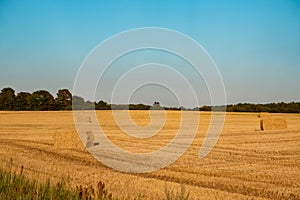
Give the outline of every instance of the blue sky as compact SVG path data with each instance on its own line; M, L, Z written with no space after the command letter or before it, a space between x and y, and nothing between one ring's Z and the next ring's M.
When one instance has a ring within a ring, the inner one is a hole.
M72 88L77 71L84 59L93 48L108 37L125 30L142 27L160 27L172 29L183 33L193 38L206 49L217 65L223 77L227 93L228 103L247 102L259 102L300 101L300 1L280 0L268 1L264 0L194 1L145 1L92 1L26 0L22 1L6 0L0 0L0 88L9 86L18 91L34 91L40 89L47 89L54 95L59 88Z

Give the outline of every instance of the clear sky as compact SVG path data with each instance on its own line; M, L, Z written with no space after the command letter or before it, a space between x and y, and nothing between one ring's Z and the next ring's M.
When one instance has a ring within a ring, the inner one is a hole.
M59 88L68 88L72 90L74 80L77 70L89 52L100 42L113 35L125 30L142 27L160 27L174 29L190 36L204 47L216 63L223 77L227 93L228 103L247 102L255 102L262 103L266 102L295 101L300 101L300 1L282 0L268 0L186 1L164 0L148 1L144 0L116 1L98 1L28 0L0 0L0 88L9 86L18 91L34 91L40 89L47 89L54 95Z

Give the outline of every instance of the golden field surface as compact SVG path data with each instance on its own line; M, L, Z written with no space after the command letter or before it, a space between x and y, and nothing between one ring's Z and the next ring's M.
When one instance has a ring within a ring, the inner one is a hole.
M271 114L271 117L285 119L288 125L286 130L260 131L260 120L257 113L227 113L223 130L218 142L210 153L201 160L198 155L210 122L210 113L193 111L194 116L200 115L199 127L194 141L185 154L172 164L157 171L138 174L133 174L116 171L102 164L87 152L79 149L65 149L55 147L55 136L67 132L74 132L74 137L77 137L72 112L68 111L32 112L9 112L1 111L0 116L0 167L7 169L18 170L23 164L25 175L43 181L48 178L52 181L57 181L63 178L67 179L73 186L80 185L92 185L101 180L105 183L109 191L115 196L125 199L156 199L163 198L165 188L172 190L180 190L180 185L184 184L186 189L190 192L191 199L300 199L300 114ZM181 111L166 111L166 123L158 134L150 138L140 139L124 134L115 122L111 111L96 111L99 122L105 134L112 142L126 150L134 152L149 152L157 150L171 141L179 128ZM130 111L131 118L138 126L147 126L150 122L149 111ZM66 145L70 141L65 141Z

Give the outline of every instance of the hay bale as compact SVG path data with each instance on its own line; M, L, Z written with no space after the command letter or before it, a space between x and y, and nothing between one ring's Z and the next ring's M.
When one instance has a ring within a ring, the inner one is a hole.
M263 112L259 113L258 117L261 118L269 118L270 117L270 113L268 112Z
M68 131L66 132L58 132L55 134L54 143L54 147L58 149L66 149L73 150L82 151L86 152L86 149L80 139L76 131Z
M286 129L287 127L287 121L283 119L275 118L264 118L266 119L261 119L260 124L261 130L273 130Z

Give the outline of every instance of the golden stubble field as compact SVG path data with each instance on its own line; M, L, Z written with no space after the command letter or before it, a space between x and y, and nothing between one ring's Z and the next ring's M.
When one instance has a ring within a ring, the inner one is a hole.
M203 159L197 158L210 121L210 114L206 112L194 112L195 115L200 115L199 127L195 140L185 154L174 163L167 167L154 172L141 174L133 174L123 173L109 168L99 162L88 153L81 150L63 149L54 146L56 134L76 131L71 111L43 112L7 112L1 111L0 116L0 166L7 169L18 170L23 164L25 175L42 181L48 178L54 181L64 178L68 180L72 186L96 184L100 180L106 183L108 189L113 195L126 199L132 198L147 199L157 199L164 196L165 187L171 190L179 190L180 184L184 184L192 199L300 199L300 114L271 114L272 117L286 119L288 123L288 130L260 131L258 113L227 113L224 128L217 144L207 157ZM113 142L126 150L140 152L148 152L159 149L169 142L174 136L179 127L181 111L168 111L166 123L160 133L150 138L144 139L133 138L123 133L116 124L110 111L97 111L97 116L107 137ZM135 123L141 126L145 126L150 123L149 111L130 111L131 116Z

